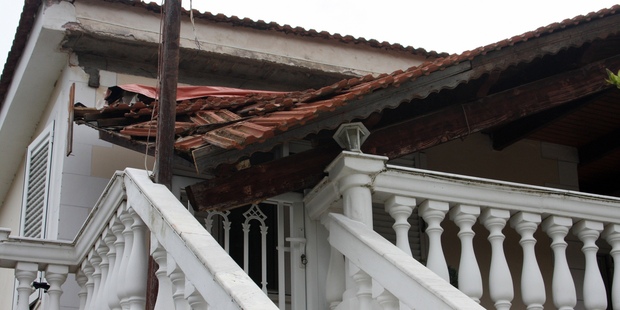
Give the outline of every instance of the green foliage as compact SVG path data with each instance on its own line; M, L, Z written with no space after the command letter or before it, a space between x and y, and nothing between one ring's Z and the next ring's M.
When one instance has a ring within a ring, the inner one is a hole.
M605 81L612 85L614 85L618 88L620 89L620 71L618 71L618 74L614 74L613 72L608 69L606 69L608 75L608 79Z

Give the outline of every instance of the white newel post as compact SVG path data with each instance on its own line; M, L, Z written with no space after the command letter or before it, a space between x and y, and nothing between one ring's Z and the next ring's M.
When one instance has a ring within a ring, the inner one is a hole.
M49 297L48 300L49 303L47 309L50 310L60 310L60 298L63 292L61 288L67 277L69 270L68 266L56 265L48 265L46 269L45 278L50 286L47 292Z
M441 223L445 217L445 215L449 209L448 203L437 201L427 200L422 202L419 208L419 213L427 224L426 233L429 239L429 246L427 263L427 267L448 282L450 282L449 273L442 246L441 237L443 230Z
M87 290L86 283L88 279L80 269L78 273L76 275L76 281L80 287L80 291L78 292L79 304L79 310L84 310L86 305L87 293L88 295Z
M129 213L133 219L133 223L131 227L133 234L133 241L130 255L126 270L129 281L127 281L125 288L127 290L129 306L129 310L143 310L146 303L146 287L148 267L148 260L146 238L146 226L137 213L131 208L129 208Z
M119 268L117 282L117 293L121 309L129 309L128 298L129 297L126 290L126 283L130 280L127 276L127 267L131 253L133 242L133 234L131 227L133 219L126 209L126 203L123 203L119 210L119 217L124 226L122 233L124 242L124 246L122 251L121 264Z
M598 267L597 257L598 247L595 243L603 230L603 223L586 220L582 220L575 225L574 232L583 243L582 251L585 258L585 270L583 288L584 306L589 310L602 310L607 309L607 298L604 283Z
M528 310L542 310L546 299L545 287L542 275L536 258L535 249L536 240L533 235L541 221L541 215L524 212L520 212L512 217L510 221L511 225L521 236L520 244L523 250L523 259L521 279L521 290L523 301Z
M572 226L572 219L558 216L550 216L544 220L542 225L543 229L552 240L551 247L554 254L554 267L552 283L552 289L554 305L560 310L570 310L574 308L577 302L575 285L567 262L566 251L567 245L565 238Z
M475 234L472 228L480 214L480 208L476 206L462 205L456 205L450 212L450 218L459 228L458 236L461 242L461 254L458 273L458 286L460 290L475 301L479 303L483 293L482 277L474 250L473 241Z
M412 257L412 253L408 235L411 226L408 221L408 220L417 204L415 199L413 198L398 196L394 196L385 201L385 209L395 221L392 227L396 234L396 246L403 250L406 253Z
M510 217L510 212L507 210L494 209L490 208L484 210L481 216L481 221L490 233L488 237L492 249L490 270L489 279L489 285L490 297L494 302L497 310L508 310L511 306L511 302L514 297L513 283L512 279L503 248L503 244L505 237L502 232L505 226L507 221Z
M15 268L15 276L18 281L17 292L18 292L17 301L17 310L29 310L29 297L33 290L32 283L35 279L37 275L38 271L38 265L34 263L18 262Z
M151 233L151 247L150 251L153 258L158 265L158 269L155 273L158 280L158 288L157 299L154 308L156 310L161 310L174 309L174 300L172 294L172 285L170 279L167 274L167 252L160 244L153 233Z
M616 309L620 309L620 225L616 224L608 224L604 231L603 235L606 239L608 243L613 247L610 253L613 259L615 265L613 279L613 284L611 292L612 300L612 307Z

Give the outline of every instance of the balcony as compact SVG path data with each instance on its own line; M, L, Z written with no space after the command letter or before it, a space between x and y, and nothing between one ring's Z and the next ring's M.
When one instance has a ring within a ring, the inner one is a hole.
M620 308L620 285L610 288L599 269L599 247L605 247L616 262L620 257L620 199L393 166L386 164L387 158L344 151L326 168L329 175L294 207L303 209L307 217L300 225L317 225L318 229L306 231L307 247L326 248L324 258L309 249L307 265L299 266L308 277L302 281L312 282L303 306L280 304L280 308L357 309L541 309L607 309L610 302ZM10 231L0 230L0 267L15 269L19 310L29 309L28 299L38 272L44 272L45 281L50 285L43 301L43 309L58 309L63 284L71 273L82 290L72 297L79 301L80 309L145 309L149 254L159 266L155 273L159 282L154 309L279 309L265 293L265 285L258 286L195 217L163 186L152 183L145 171L128 169L114 175L74 242L59 242L10 236ZM416 213L424 220L427 243L424 264L413 258L409 240L410 216ZM373 207L393 217L396 240L392 243L373 229ZM449 265L458 273L458 281L450 285ZM620 271L615 269L612 283L620 283ZM299 235L289 241L300 242ZM295 294L304 294L304 290L295 290Z

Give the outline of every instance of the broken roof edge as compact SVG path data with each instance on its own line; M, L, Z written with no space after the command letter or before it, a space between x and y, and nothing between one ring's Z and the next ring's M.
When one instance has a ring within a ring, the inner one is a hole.
M418 48L410 46L405 46L399 43L381 42L375 39L368 39L361 37L356 38L350 35L344 35L337 33L331 33L327 31L318 31L314 29L306 29L300 26L294 27L287 24L281 25L275 22L267 22L263 20L254 20L247 17L243 18L233 15L229 17L221 13L201 12L196 9L192 9L191 15L195 18L217 23L227 23L236 26L249 28L258 30L271 31L306 37L320 38L335 41L346 44L363 44L373 48L383 49L423 56L435 58L448 56L449 54L444 52L430 51L423 48ZM148 3L140 0L99 0L107 2L114 2L135 7L139 7L157 13L161 12L162 7L156 3L152 2ZM182 14L189 17L190 11L182 7Z

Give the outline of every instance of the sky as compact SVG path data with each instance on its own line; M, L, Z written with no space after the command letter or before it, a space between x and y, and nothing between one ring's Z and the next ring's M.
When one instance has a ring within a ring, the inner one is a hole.
M502 40L564 19L610 7L620 2L616 0L443 0L436 1L428 0L311 0L182 0L183 6L187 8L192 7L202 12L221 13L228 16L246 17L256 20L261 20L322 31L371 39L442 52L458 53ZM0 16L4 30L0 34L0 61L3 65L11 45L24 1L14 0L0 0L4 3Z

